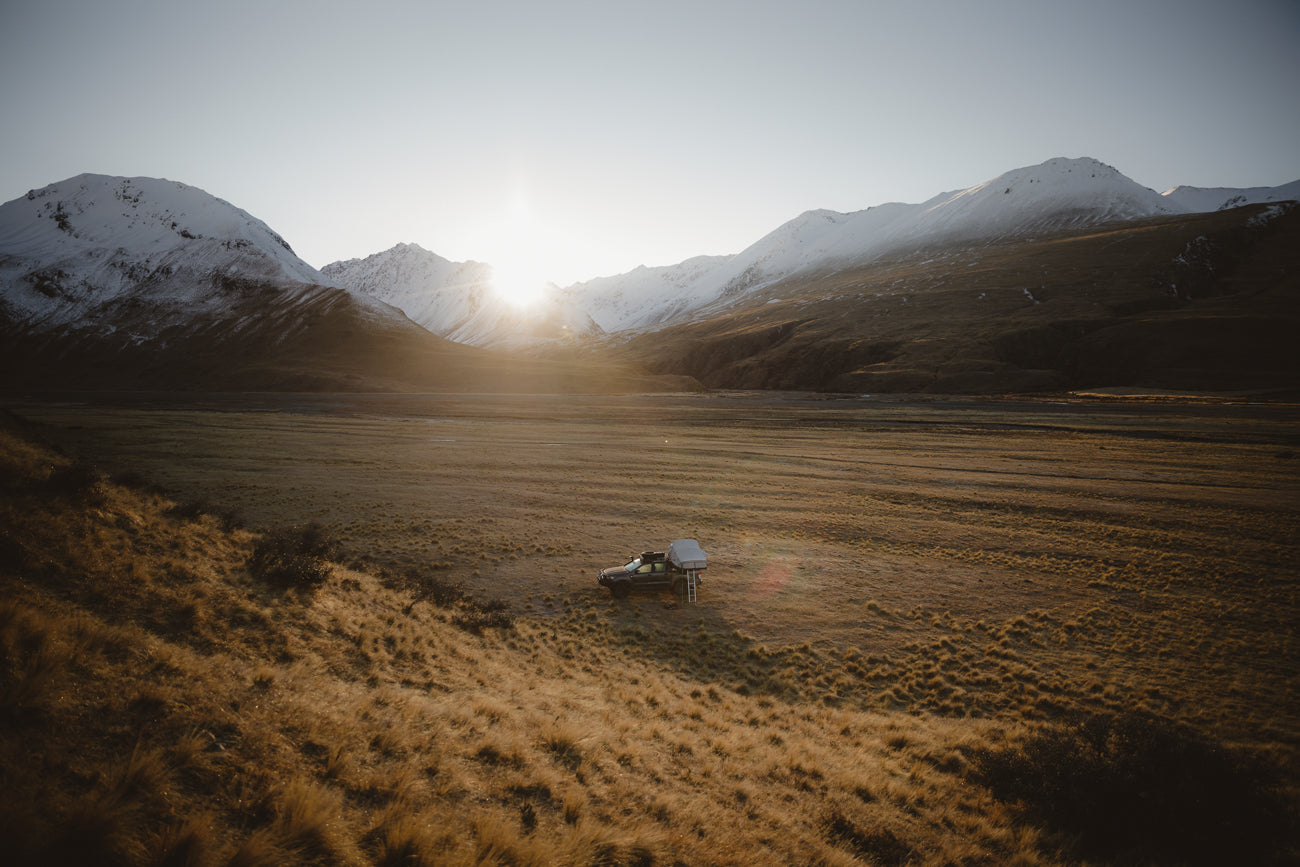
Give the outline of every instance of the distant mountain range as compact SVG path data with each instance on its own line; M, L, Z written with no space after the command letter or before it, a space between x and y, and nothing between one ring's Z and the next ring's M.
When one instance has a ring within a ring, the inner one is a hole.
M198 189L172 181L85 174L32 192L0 207L0 384L9 387L347 390L626 391L665 386L613 363L602 369L566 362L516 358L445 340L411 321L402 311L368 294L340 287L298 258L278 234L245 212Z
M784 224L736 255L696 257L678 264L647 268L555 289L551 299L573 325L585 312L604 332L621 332L681 321L716 301L731 299L798 273L867 262L885 255L962 243L1029 237L1117 221L1209 211L1249 204L1300 199L1300 180L1281 187L1211 190L1179 186L1162 195L1142 186L1097 159L1052 159L1040 165L1013 170L976 187L940 194L921 204L886 204L847 214L826 210L809 211ZM334 263L322 269L337 285L368 292L406 311L416 322L449 339L482 345L518 345L518 329L496 327L494 317L510 317L512 310L495 302L490 290L490 267L473 263L452 263L406 244L367 259ZM373 277L378 263L395 277L376 292Z
M536 308L515 309L493 294L488 264L451 262L413 244L313 270L277 233L247 213L194 187L165 180L80 175L0 206L0 383L10 387L47 386L272 389L636 390L709 386L853 390L1029 390L1132 381L1134 375L1197 382L1195 371L1167 377L1146 365L1100 364L1078 343L1142 312L1186 318L1200 295L1237 296L1238 310L1214 313L1249 344L1294 321L1296 270L1273 239L1297 222L1284 203L1300 199L1300 181L1276 188L1151 191L1094 159L1055 159L917 204L887 204L852 213L806 211L733 256L703 257L558 288ZM1234 362L1213 387L1287 384L1293 365L1284 354ZM1271 268L1271 282L1253 282L1249 300L1234 282L1243 270ZM1026 353L1015 349L1017 339L1075 349ZM528 350L531 359L483 348ZM1039 328L1033 339L1008 337Z

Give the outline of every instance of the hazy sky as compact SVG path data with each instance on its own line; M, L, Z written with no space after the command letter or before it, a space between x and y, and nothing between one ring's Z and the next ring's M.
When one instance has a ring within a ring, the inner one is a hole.
M737 252L805 209L852 211L891 201L917 202L1058 156L1099 158L1145 186L1273 186L1300 178L1300 0L1072 0L1048 0L656 2L214 0L0 0L0 107L3 119L0 201L83 172L170 178L199 187L262 218L315 267L411 241L453 260L474 259L536 272L561 284L700 255Z

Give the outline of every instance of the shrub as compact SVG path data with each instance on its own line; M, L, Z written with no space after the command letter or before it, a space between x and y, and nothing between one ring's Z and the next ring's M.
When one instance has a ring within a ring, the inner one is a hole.
M205 499L196 499L184 503L174 504L167 510L168 514L185 521L193 521L199 519L205 514L211 513L212 509Z
M338 546L321 524L312 523L303 526L273 529L264 534L256 543L248 563L248 569L254 576L273 584L299 589L315 589L330 576L330 560L338 556Z
M451 620L453 624L477 635L487 628L513 629L514 617L507 603L495 600L481 601L465 591L461 585L438 577L425 571L408 570L396 576L390 573L382 575L386 587L411 594L412 602L424 601L439 607L453 609Z
M1030 737L1023 742L975 754L972 772L999 798L1020 803L1030 817L1077 838L1082 857L1187 864L1264 863L1279 859L1289 832L1278 771L1247 754L1227 748L1186 727L1135 712L1116 716L1093 716L1076 719Z
M0 528L0 572L16 572L22 569L27 563L27 554L24 545L16 538L10 532L7 528Z
M45 490L55 496L83 502L97 502L102 500L104 491L102 487L103 475L89 463L78 461L56 467L52 470L45 483Z
M488 628L512 629L514 625L514 617L506 602L491 600L482 602L466 596L456 608L452 616L452 623L465 630L477 634Z
M246 526L246 522L242 515L236 510L219 510L211 505L207 500L201 498L186 503L173 505L168 510L168 514L184 521L196 521L207 515L214 516L223 530L230 531L241 529Z
M385 583L393 589L404 591L410 594L413 601L425 601L440 607L452 606L467 596L460 585L443 579L423 571L409 570L402 574L395 576L385 576Z

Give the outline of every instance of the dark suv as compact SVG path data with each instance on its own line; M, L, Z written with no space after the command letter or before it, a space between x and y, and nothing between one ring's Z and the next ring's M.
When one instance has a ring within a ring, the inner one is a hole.
M669 561L664 552L644 552L621 567L613 567L601 570L597 579L599 585L609 588L615 598L626 598L632 590L651 589L670 589L680 596L685 586L686 575Z

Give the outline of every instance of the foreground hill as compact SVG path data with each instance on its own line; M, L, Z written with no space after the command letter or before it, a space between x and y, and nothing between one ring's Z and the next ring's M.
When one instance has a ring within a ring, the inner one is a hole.
M164 180L84 175L42 188L0 207L0 386L11 388L161 388L239 390L627 391L666 387L633 370L610 365L598 370L562 361L523 360L454 343L430 334L397 309L363 293L339 288L298 258L281 237L247 213L196 188Z
M871 392L985 393L1125 386L1204 390L1293 389L1300 387L1300 361L1293 338L1300 330L1300 212L1289 203L1243 207L1212 213L1132 219L1086 227L912 249L859 264L796 273L702 308L688 321L641 334L613 348L657 372L691 375L711 387Z

